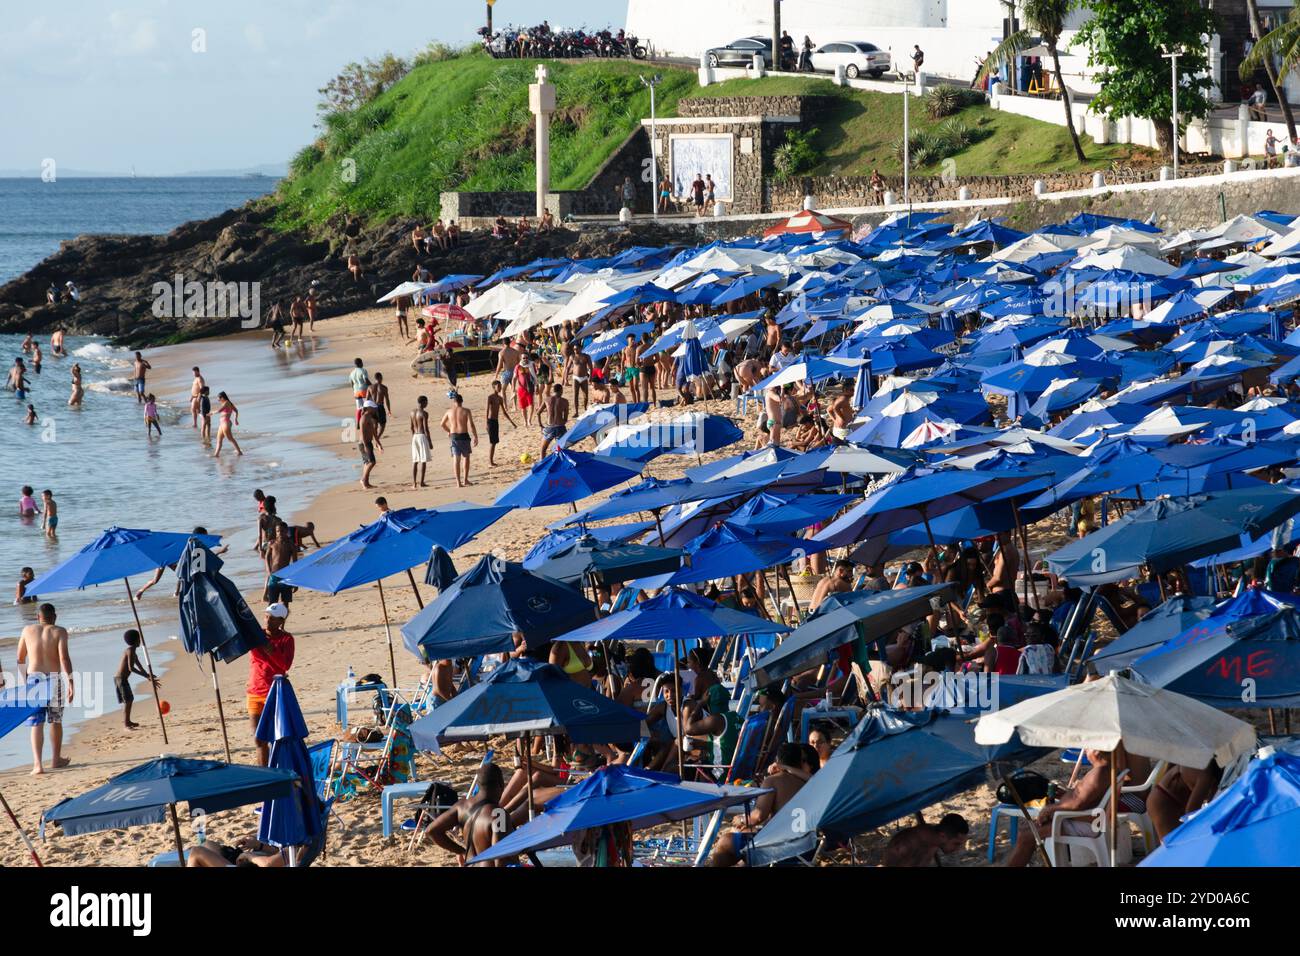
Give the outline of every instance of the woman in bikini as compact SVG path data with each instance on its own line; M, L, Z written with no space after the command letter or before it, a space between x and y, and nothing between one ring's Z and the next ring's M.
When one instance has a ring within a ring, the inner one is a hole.
M213 456L218 458L224 443L227 439L235 449L238 455L242 456L242 451L233 434L233 426L239 423L238 409L225 393L221 391L218 395L219 409L218 407L219 424L217 445Z
M74 363L71 369L71 393L67 404L71 407L80 407L84 394L84 389L82 383L82 371L79 363Z

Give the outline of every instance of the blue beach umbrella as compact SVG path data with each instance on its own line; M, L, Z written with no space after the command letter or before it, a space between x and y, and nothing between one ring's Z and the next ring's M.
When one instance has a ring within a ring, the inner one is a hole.
M34 580L27 588L27 594L45 594L84 588L119 579L123 581L141 640L144 661L152 686L153 672L148 646L145 641L129 579L131 575L156 571L161 568L176 565L192 536L210 549L220 543L220 536L197 536L186 534L122 528L114 525L67 560ZM164 717L155 686L154 693L164 744L169 742Z
M669 586L653 597L556 638L572 642L592 642L606 640L667 640L678 641L734 635L776 634L790 631L789 627L781 623L768 621L755 615L725 607L703 597L677 587Z
M675 548L665 548L633 543L602 542L587 533L552 552L532 567L537 573L573 587L606 586L653 574L670 573L680 567L683 552Z
M582 350L595 362L613 356L627 346L626 340L629 335L633 336L634 340L639 340L642 334L653 332L655 327L654 323L639 323L611 330L599 336Z
M603 543L623 543L633 540L654 527L654 521L643 521L614 525L594 526L589 528L582 525L550 531L533 546L521 561L526 570L535 570L548 556L566 548L576 540L585 536L590 536Z
M1294 867L1300 850L1300 755L1269 748L1249 763L1241 776L1200 810L1185 818L1181 825L1165 836L1160 846L1138 865L1146 867Z
M1175 595L1148 612L1131 628L1094 655L1088 660L1102 676L1128 667L1138 658L1214 614L1215 604L1214 598Z
M586 438L599 433L604 430L627 423L643 415L649 408L649 403L625 403L600 405L588 408L558 441L559 446L569 448Z
M726 416L689 412L666 421L648 421L637 423L607 434L597 448L597 454L643 464L662 454L693 455L697 456L729 446L744 437L742 429Z
M322 833L324 820L315 785L312 764L305 742L309 731L291 684L285 675L277 675L274 679L255 732L257 741L270 745L268 767L295 773L301 782L289 795L267 801L263 806L258 833L259 842L282 847L297 847L309 843Z
M952 588L947 583L880 591L855 591L834 595L835 600L824 602L804 623L789 634L779 647L762 656L747 679L750 686L757 687L787 679L813 667L834 661L838 647L853 640L862 632L870 642L885 639L899 628L931 613L931 599L946 595Z
M674 584L696 583L732 575L749 573L787 563L795 558L822 552L827 546L786 535L763 535L741 528L723 524L705 532L684 546L689 563L672 572L638 579L634 584L644 589L655 589Z
M196 538L191 538L177 566L181 636L185 650L199 658L208 655L227 762L232 761L217 671L217 660L228 663L267 643L267 638L260 624L235 584L221 573L223 562Z
M178 803L187 803L191 812L214 813L245 805L289 797L302 783L298 775L289 770L176 757L159 757L110 778L106 783L81 795L66 797L42 815L42 831L47 823L58 824L66 836L165 822L170 815L178 858L185 859L176 809Z
M1267 614L1238 620L1208 618L1136 659L1131 666L1137 678L1156 687L1167 689L1221 708L1252 707L1293 707L1300 703L1300 610L1289 605Z
M385 513L377 520L309 554L276 573L276 577L283 583L331 594L377 581L408 570L426 561L434 544L451 551L468 542L507 513L511 508L458 502L433 509L406 508Z
M549 801L540 815L474 858L473 863L484 863L572 843L583 832L622 823L634 830L676 822L730 807L750 803L769 790L683 781L672 775L619 765L608 765L600 768L588 778Z
M978 745L974 738L974 726L967 716L932 710L917 711L871 710L793 800L776 813L751 841L748 860L753 865L768 865L815 850L820 837L843 840L901 818L986 781L990 765L1021 766L1043 754L1042 748L1027 748L1014 737L1011 742L995 746Z
M493 736L528 737L534 734L563 734L576 743L616 743L648 736L642 714L589 688L578 685L556 665L515 658L492 671L484 680L436 708L432 713L411 723L410 732L416 748L440 753L441 745L462 741L486 739Z
M522 565L486 555L400 629L406 648L426 661L464 658L515 650L513 634L522 633L528 646L535 647L595 618L595 605L572 587L525 569Z
M41 712L49 700L49 682L33 677L26 685L0 690L0 739ZM0 794L0 807L16 830L36 866L43 866L34 846L1 791Z
M557 449L532 466L530 471L496 499L496 505L529 508L572 503L638 476L642 465L604 455L598 455L565 449Z
M768 534L793 534L832 517L849 504L858 500L860 496L845 494L808 495L773 494L763 492L749 499L726 519L727 525Z

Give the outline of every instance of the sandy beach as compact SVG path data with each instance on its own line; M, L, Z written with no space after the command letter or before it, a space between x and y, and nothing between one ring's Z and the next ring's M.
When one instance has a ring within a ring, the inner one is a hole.
M413 347L399 340L389 311L370 310L331 320L318 329L329 345L304 360L320 374L338 375L338 387L312 401L340 427L304 436L312 445L336 449L341 458L355 462L354 480L323 489L316 499L282 508L295 524L314 520L318 538L325 543L375 519L374 498L385 495L391 507L428 507L459 500L488 503L527 470L519 456L538 453L541 438L537 427L513 427L503 420L497 467L489 469L483 412L491 378L483 374L461 382L460 388L484 438L472 457L472 487L458 489L437 423L447 404L445 381L414 377L409 365ZM69 744L70 767L31 778L26 766L0 773L0 787L29 834L37 832L40 813L65 796L84 792L117 773L162 753L220 758L223 746L210 679L191 658L179 654L163 676L170 744L163 746L154 709L142 687L137 693L137 732L123 730L119 712L88 721ZM388 672L388 651L377 588L366 587L331 596L305 590L296 593L288 628L298 643L291 677L315 741L338 734L333 693L351 665L358 674ZM455 861L430 844L408 856L405 840L384 844L378 794L369 793L337 806L343 826L333 820L327 857L316 865L451 865ZM343 372L354 357L362 358L368 370L382 372L393 402L383 453L372 476L374 491L362 490L354 438L345 430L355 408ZM141 865L170 847L170 834L161 825L80 837L63 837L51 831L39 850L51 865ZM513 511L452 556L462 571L484 552L519 560L568 507ZM254 754L244 703L247 659L219 666L219 678L235 761L252 762ZM991 788L984 785L927 810L930 820L950 811L964 813L973 826L968 849L953 861L975 866L986 860L987 810L994 803ZM426 489L411 490L408 416L419 394L428 395L435 440ZM399 684L414 687L422 672L415 658L402 648L398 628L419 610L405 578L390 579L383 591L393 626ZM481 758L481 748L462 747L448 756L419 756L419 777L463 786ZM167 349L158 370L173 402L185 399L189 365L202 362L203 342ZM234 839L254 831L258 820L250 807L216 815L207 821L209 839ZM696 463L694 457L665 455L652 462L646 473L663 478L677 477ZM28 860L13 829L0 827L0 864L21 865ZM857 839L858 862L874 862L893 827ZM706 462L752 445L753 423L750 415L747 442L705 457ZM1068 776L1068 771L1049 758L1036 768L1045 773ZM269 347L260 333L237 340L248 349ZM710 411L736 414L730 399L707 404ZM260 594L246 593L252 607L260 608ZM246 527L256 522L251 497ZM250 410L256 406L256 395L241 399ZM434 594L422 585L425 601Z

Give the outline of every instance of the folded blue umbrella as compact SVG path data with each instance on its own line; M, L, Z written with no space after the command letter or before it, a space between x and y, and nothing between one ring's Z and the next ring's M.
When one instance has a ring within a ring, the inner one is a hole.
M294 847L307 844L320 835L325 825L315 783L312 762L305 743L308 729L291 684L285 675L277 675L273 681L255 731L255 737L259 742L269 744L268 767L288 771L297 775L301 783L289 795L267 801L263 806L258 831L259 842L282 847Z
M426 661L454 659L515 650L513 634L522 633L528 646L533 648L595 618L595 605L574 588L525 569L522 565L486 555L400 629L406 648Z
M64 834L74 835L164 822L179 803L187 803L191 812L215 813L241 806L290 796L300 782L298 774L289 770L176 757L160 757L111 777L106 783L78 796L66 797L42 815L42 831L47 823L59 824Z
M644 589L656 589L672 584L696 583L718 578L758 571L828 549L827 545L786 535L763 535L741 528L723 524L705 532L685 545L689 563L672 572L640 578L633 583Z
M572 642L592 642L606 640L668 640L677 641L735 635L775 634L790 631L789 627L781 623L768 621L756 615L725 607L703 597L674 586L669 586L653 597L563 635L557 639Z
M510 507L477 505L466 502L458 502L431 509L407 508L384 513L378 520L318 549L277 572L276 577L285 584L333 594L354 587L368 584L407 570L425 562L433 545L440 545L450 551L469 541L508 512Z
M234 583L222 574L223 561L196 538L192 538L177 565L179 595L181 638L186 651L200 657L207 655L224 662L236 660L253 648L263 646L267 640L261 624Z
M1293 707L1300 703L1300 610L1293 606L1284 606L1268 614L1236 620L1213 617L1199 623L1134 660L1130 668L1142 682L1188 696L1217 707Z
M515 658L496 668L482 681L436 708L432 713L413 722L409 728L415 748L438 753L442 744L500 736L563 735L576 743L614 743L634 740L648 735L642 714L574 681L556 665Z
M1138 865L1146 867L1294 867L1300 847L1300 756L1286 751L1269 749L1248 764L1241 776L1200 810L1183 819L1182 824L1165 836L1160 846Z
M598 455L565 449L557 449L533 465L529 472L496 498L496 505L528 508L571 503L637 477L643 465L605 455Z
M550 800L542 813L473 859L475 865L572 843L582 832L621 823L627 824L634 830L676 822L730 807L751 803L769 790L681 781L674 775L618 765L608 765L600 768L589 777Z
M790 801L769 820L748 845L746 860L753 866L768 865L813 851L819 843L819 835L834 840L845 840L908 815L986 781L990 766L1008 769L1025 765L1045 752L1040 748L1026 748L1015 735L1010 742L992 748L974 742L974 722L967 716L932 710L917 711L871 710L825 764L799 791L798 799Z
M454 563L446 549L439 545L434 545L431 549L424 576L425 583L435 588L440 592L449 587L458 576Z
M38 595L78 589L111 581L123 580L137 574L155 571L160 568L176 564L193 534L186 534L114 527L108 529L68 559L49 571L37 577L27 588L27 593ZM208 548L216 547L220 542L220 535L196 536Z

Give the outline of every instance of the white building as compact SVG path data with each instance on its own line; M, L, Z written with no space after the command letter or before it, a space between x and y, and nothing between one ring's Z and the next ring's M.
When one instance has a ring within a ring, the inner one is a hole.
M843 40L869 41L891 52L895 63L909 67L914 43L920 45L925 54L924 71L938 76L961 79L971 79L981 59L1001 41L1009 5L1003 0L782 0L782 27L800 44L806 34L816 45ZM707 48L750 35L768 36L772 33L773 0L713 0L707 4L694 0L628 0L627 30L647 42L661 55L697 57ZM1077 77L1084 71L1084 56L1064 56L1061 63L1071 89L1089 87ZM1073 31L1063 37L1063 47Z

